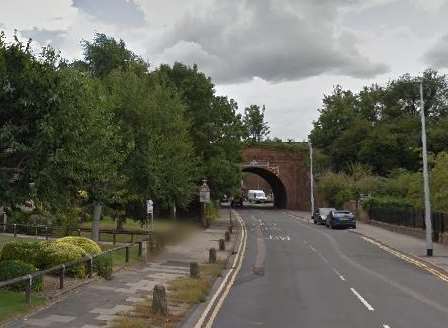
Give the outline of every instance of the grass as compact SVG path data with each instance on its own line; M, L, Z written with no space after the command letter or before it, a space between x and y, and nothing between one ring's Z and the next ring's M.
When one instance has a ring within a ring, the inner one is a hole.
M32 309L45 303L45 298L33 295L32 296L32 302L31 306L27 305L25 301L25 296L23 292L22 293L4 290L0 290L0 322L1 322L19 315L28 312Z
M168 316L162 316L158 314L152 313L150 299L144 302L136 304L133 311L123 314L111 324L113 328L146 328L155 327L172 328L176 327L181 320L186 311L194 304L200 303L206 301L207 296L214 281L221 273L224 268L224 263L220 262L216 264L206 264L200 266L200 277L197 279L186 277L176 279L168 283L168 295L167 295L169 306L182 306L186 310L182 313L175 313L169 312Z

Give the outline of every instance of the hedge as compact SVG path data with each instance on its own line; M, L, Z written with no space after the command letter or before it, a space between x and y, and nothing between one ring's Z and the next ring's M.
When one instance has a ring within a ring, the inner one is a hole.
M61 238L54 241L57 243L66 243L77 246L83 249L87 254L92 255L97 255L101 253L102 251L101 249L96 242L90 239L83 237L78 237L70 236L68 237Z
M31 264L18 260L8 260L0 262L0 281L4 281L19 277L38 271L36 267ZM7 287L8 289L16 291L21 291L25 290L28 284L28 281L24 281ZM40 291L42 288L42 277L32 279L32 289L35 291Z
M41 243L42 248L41 249L41 268L44 269L52 267L61 264L78 260L87 255L87 254L81 247L77 246L67 243L63 243L55 241L45 241ZM84 278L86 274L85 264L81 264L70 267L66 272L75 276L75 277Z
M1 251L0 257L0 261L15 260L19 260L32 265L37 268L41 268L41 242L35 241L28 241L19 240L15 241L10 241L4 245Z

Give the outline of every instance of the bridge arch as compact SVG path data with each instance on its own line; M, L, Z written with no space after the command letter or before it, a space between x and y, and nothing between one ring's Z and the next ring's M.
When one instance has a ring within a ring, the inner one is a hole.
M241 156L241 170L244 172L250 172L262 177L271 185L274 195L275 207L280 208L308 211L310 210L310 182L309 169L306 163L306 159L308 155L307 144L299 145L292 150L289 144L282 148L282 144L271 147L268 145L249 145L242 149Z
M286 189L283 183L280 178L276 176L273 172L267 169L261 167L253 166L245 166L242 170L243 172L252 173L257 175L263 178L271 187L272 191L274 195L274 205L276 208L283 209L287 208L287 194Z

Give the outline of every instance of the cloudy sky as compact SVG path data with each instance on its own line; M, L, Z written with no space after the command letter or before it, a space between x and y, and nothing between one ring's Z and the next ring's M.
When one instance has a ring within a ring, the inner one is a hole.
M404 73L418 74L430 66L446 72L448 63L448 0L143 0L0 0L0 28L11 38L15 29L22 38L33 38L36 47L49 44L62 51L64 57L78 59L81 55L80 40L92 38L95 31L126 40L128 47L150 62L155 67L161 63L180 61L190 64L196 63L215 80L218 93L237 99L241 109L252 103L265 104L267 108L266 116L274 136L302 140L306 138L318 113L323 95L330 93L336 84L356 90L374 82L383 83Z

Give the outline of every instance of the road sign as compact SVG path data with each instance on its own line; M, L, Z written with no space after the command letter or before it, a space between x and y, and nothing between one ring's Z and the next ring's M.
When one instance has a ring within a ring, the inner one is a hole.
M209 203L210 201L210 189L207 184L205 179L204 179L199 191L200 201L202 203Z

